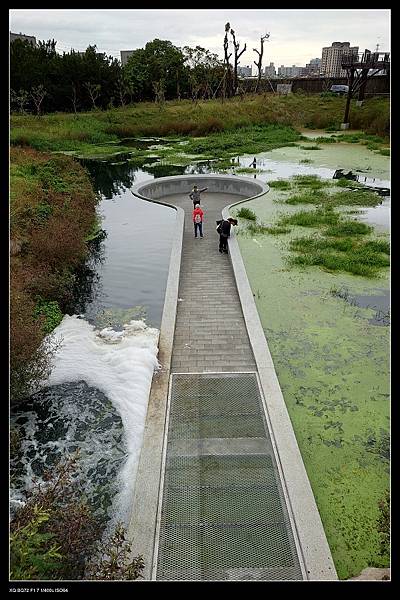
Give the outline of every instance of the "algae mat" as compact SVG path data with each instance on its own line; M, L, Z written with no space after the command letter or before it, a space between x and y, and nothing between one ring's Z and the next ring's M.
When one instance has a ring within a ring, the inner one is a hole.
M387 567L387 557L380 556L380 540L377 524L379 513L378 504L389 484L389 328L375 319L377 308L353 305L344 298L333 294L334 290L346 288L351 296L388 297L388 269L384 270L379 278L368 279L343 273L330 273L313 266L306 269L288 268L284 259L290 238L313 231L294 227L289 235L237 235L248 276L290 416L325 529L339 578L346 579L357 574L367 566ZM281 194L271 189L269 193L245 204L265 223L272 223L285 207L277 201Z

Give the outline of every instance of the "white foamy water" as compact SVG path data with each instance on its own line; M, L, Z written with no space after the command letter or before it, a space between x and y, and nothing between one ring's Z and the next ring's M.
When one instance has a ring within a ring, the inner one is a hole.
M153 374L159 366L157 358L159 329L150 328L142 321L131 321L123 327L123 331L115 331L108 327L99 331L82 318L66 315L61 323L54 331L55 336L62 339L62 345L55 355L53 372L45 385L50 386L68 382L83 380L90 386L97 388L107 396L122 418L128 456L119 474L120 491L113 502L113 512L116 518L126 522L133 497L133 493L142 441L148 401Z

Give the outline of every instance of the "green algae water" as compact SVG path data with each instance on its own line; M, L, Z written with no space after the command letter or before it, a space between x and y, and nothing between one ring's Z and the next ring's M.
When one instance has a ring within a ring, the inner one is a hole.
M366 278L341 272L332 273L316 267L288 267L285 258L289 253L289 241L300 235L313 235L315 229L294 227L290 233L282 235L250 235L239 232L238 239L249 280L299 446L318 506L339 578L346 579L358 574L367 566L388 567L388 556L380 556L380 538L377 525L379 514L378 503L389 486L389 329L387 321L378 318L389 297L389 269L382 269L378 277ZM380 177L387 175L388 161L363 148L353 149L352 162L338 157L340 144L324 149L321 167L334 162L338 168L366 167L370 178L374 173L373 162ZM255 212L259 221L271 224L284 212L294 212L300 209L281 204L284 193L272 189L264 196L236 207L245 206ZM297 161L308 153L297 148L284 148L267 153L274 160ZM381 231L376 234L386 240L386 233ZM372 159L367 165L366 154Z

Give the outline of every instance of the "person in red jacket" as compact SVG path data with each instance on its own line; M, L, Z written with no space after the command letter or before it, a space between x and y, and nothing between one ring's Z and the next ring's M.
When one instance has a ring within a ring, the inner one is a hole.
M199 231L200 237L203 237L203 233L202 229L204 213L200 206L200 204L196 204L194 209L192 215L194 226L194 237L197 238L197 230Z

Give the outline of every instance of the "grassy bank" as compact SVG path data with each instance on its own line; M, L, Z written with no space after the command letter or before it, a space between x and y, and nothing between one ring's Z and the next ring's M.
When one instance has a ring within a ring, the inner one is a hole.
M11 144L26 145L42 151L61 151L78 152L83 155L106 155L116 151L116 144L125 138L141 136L190 136L194 138L235 131L255 126L261 127L274 125L285 128L339 129L344 113L345 99L338 97L305 96L297 94L281 96L270 93L261 95L248 95L242 100L236 98L224 101L212 100L195 103L186 100L166 102L162 109L153 103L142 103L132 106L104 111L95 111L77 114L57 113L40 117L12 115L11 120ZM389 99L370 99L361 108L352 103L351 112L351 127L386 138L389 134ZM239 153L242 149L240 133L235 143L235 151ZM294 140L285 139L280 140L275 137L273 143L280 145ZM119 151L133 150L128 146L118 146ZM224 138L218 150L224 148L228 140ZM195 152L200 151L196 144L190 148ZM269 150L269 146L260 147L258 151Z
M68 156L44 154L28 148L11 148L10 159L10 220L11 238L10 242L11 258L10 268L11 278L11 323L10 327L11 347L11 401L16 402L32 390L40 379L48 373L50 359L57 346L49 342L41 345L44 338L60 321L73 292L74 271L86 256L87 248L86 240L93 236L96 226L95 208L97 200L86 171L75 161Z

